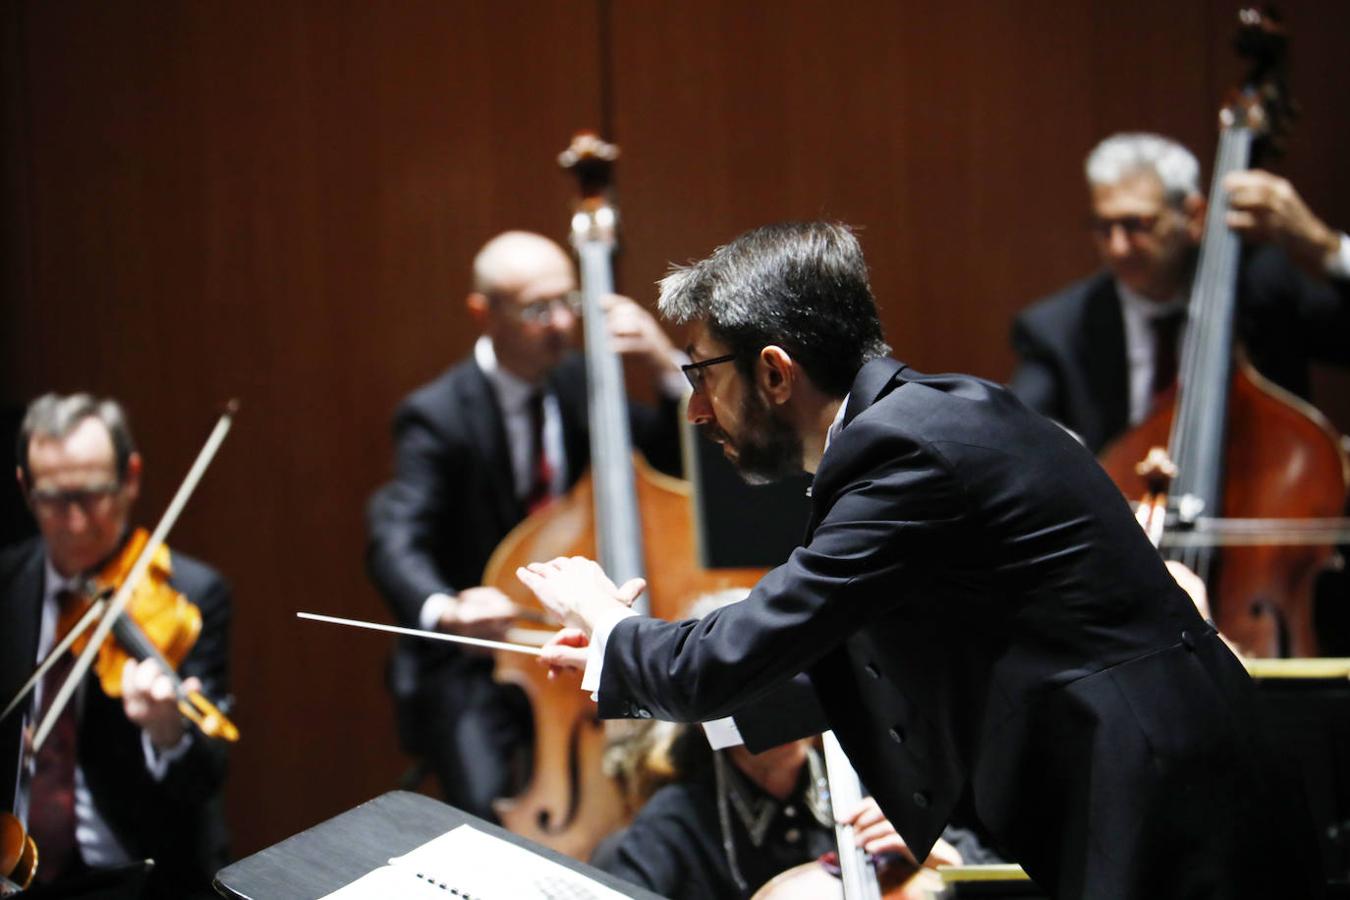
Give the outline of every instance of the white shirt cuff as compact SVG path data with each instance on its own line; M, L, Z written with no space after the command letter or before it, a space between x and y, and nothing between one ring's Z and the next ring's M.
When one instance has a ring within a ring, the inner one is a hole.
M613 629L621 620L638 614L629 608L615 611L597 623L590 636L589 651L580 689L590 693L593 700L597 700L606 645Z
M193 736L191 730L185 730L182 737L177 744L165 750L157 750L154 746L146 732L142 730L141 735L141 740L147 771L155 782L162 782L166 776L171 765L186 754L192 743Z
M1331 277L1346 279L1350 278L1350 235L1341 233L1338 251L1330 255L1326 262L1327 274Z
M455 600L455 598L442 592L438 592L429 596L424 602L419 614L419 625L423 631L436 631L444 614Z
M730 747L742 745L744 741L732 716L702 723L703 730L712 750L720 750Z

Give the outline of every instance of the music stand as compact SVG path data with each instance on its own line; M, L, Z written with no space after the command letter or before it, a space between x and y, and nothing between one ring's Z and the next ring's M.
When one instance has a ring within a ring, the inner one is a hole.
M456 827L465 824L523 848L632 898L661 900L655 895L427 796L403 791L389 792L218 871L213 885L221 896L243 900L316 900L387 864L391 857L402 855Z

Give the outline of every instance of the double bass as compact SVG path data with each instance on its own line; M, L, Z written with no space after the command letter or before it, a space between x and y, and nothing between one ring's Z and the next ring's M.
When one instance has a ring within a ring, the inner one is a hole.
M579 196L572 218L571 241L579 262L590 437L590 469L567 494L522 522L501 542L486 566L483 583L500 589L524 610L542 613L538 602L513 574L519 566L560 556L582 555L595 558L617 583L643 576L648 584L643 611L659 618L679 619L699 595L754 584L762 572L754 569L704 569L699 566L689 483L655 471L633 450L621 359L610 349L602 299L613 292L612 258L617 248L618 213L608 198L617 148L591 133L580 133L558 161L578 178ZM505 828L551 848L585 860L601 838L623 824L630 816L618 784L604 773L602 761L608 736L590 697L579 689L579 675L564 673L551 681L535 660L511 653L496 654L496 678L521 688L530 702L534 726L533 770L522 793L498 802L498 813ZM521 627L510 639L529 640L527 629Z
M1206 582L1219 630L1247 654L1260 657L1317 656L1319 649L1313 621L1313 583L1335 554L1330 541L1301 543L1283 539L1269 545L1218 547L1203 539L1183 540L1200 523L1234 519L1260 521L1278 533L1281 523L1335 522L1344 509L1350 482L1350 463L1336 431L1315 408L1264 379L1234 346L1240 241L1225 221L1225 177L1252 165L1258 141L1277 137L1288 108L1282 73L1286 40L1280 25L1268 16L1247 9L1240 14L1239 51L1254 63L1244 86L1224 107L1207 217L1191 298L1178 378L1173 391L1145 421L1102 452L1102 464L1128 497L1144 493L1143 475L1135 466L1152 448L1164 446L1177 474L1171 487L1165 528L1177 534L1170 549L1167 533L1160 536L1166 555L1183 562Z

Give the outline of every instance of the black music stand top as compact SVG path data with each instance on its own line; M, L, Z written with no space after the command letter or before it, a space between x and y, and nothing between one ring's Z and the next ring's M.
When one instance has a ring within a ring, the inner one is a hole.
M390 857L401 855L464 823L523 848L631 897L661 900L658 896L427 796L405 791L394 791L382 795L220 870L213 885L222 896L242 900L316 900L387 864Z

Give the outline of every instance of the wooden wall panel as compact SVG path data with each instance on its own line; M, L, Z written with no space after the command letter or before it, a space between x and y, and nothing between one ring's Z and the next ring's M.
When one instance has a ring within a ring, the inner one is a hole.
M1137 127L1171 133L1211 157L1214 106L1239 71L1227 48L1235 4L1226 0L897 3L893 0L651 3L632 0L178 4L13 1L0 12L4 144L0 402L17 405L42 390L89 388L127 400L149 461L145 519L158 515L225 397L244 401L237 428L183 520L173 543L215 562L236 584L235 685L245 740L236 751L227 802L239 853L255 850L391 786L401 767L381 675L384 640L294 622L297 608L385 618L362 570L363 502L389 472L388 417L399 397L467 350L474 335L460 305L473 249L498 229L521 226L562 236L569 188L552 161L574 128L606 124L625 152L618 173L626 241L620 284L647 303L667 263L699 256L748 227L782 218L828 216L859 225L892 343L915 366L1007 377L1014 361L1005 341L1011 316L1025 303L1092 268L1080 172L1083 154L1106 132ZM1350 183L1338 172L1350 149L1342 100L1350 91L1342 46L1350 17L1342 4L1293 4L1294 83L1306 111L1282 167L1331 222L1350 224ZM1324 399L1350 428L1343 375L1324 376Z
M380 636L296 622L298 608L387 619L362 570L364 500L390 470L389 416L399 397L464 353L474 337L462 309L472 254L485 238L506 226L562 231L569 186L552 161L577 126L598 125L600 88L596 22L568 3L415 4L26 4L6 12L23 61L9 72L6 123L25 136L8 169L27 198L7 209L7 285L23 285L3 306L5 400L15 404L43 390L91 388L127 401L145 450L149 482L140 514L157 516L227 396L243 400L238 424L171 542L215 562L235 583L234 683L244 739L233 756L228 802L238 852L250 852L393 786L405 763L395 749L382 666L388 643Z

